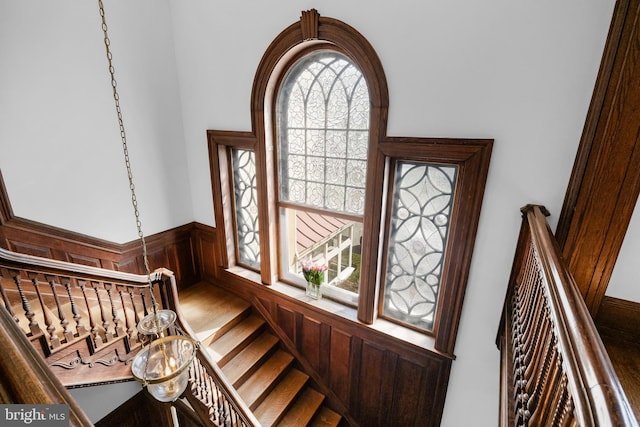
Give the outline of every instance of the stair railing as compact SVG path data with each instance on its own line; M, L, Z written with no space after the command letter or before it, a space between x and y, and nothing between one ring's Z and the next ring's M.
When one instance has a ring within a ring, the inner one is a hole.
M41 356L43 365L53 376L51 369L72 369L74 365L99 363L105 366L128 365L142 345L135 325L152 309L147 276L121 272L16 253L0 248L0 297L5 313L27 342L31 341L31 349ZM184 395L205 425L220 426L259 426L260 424L218 367L204 351L198 351L190 370L190 385ZM180 310L175 275L168 269L158 269L151 274L155 298L160 307L174 310L178 316L172 332L185 334L196 340L196 335L186 322ZM96 358L80 356L69 362L60 362L56 356L88 345L88 353ZM100 352L110 346L119 347L112 359L105 359ZM114 379L103 374L103 381L108 382Z
M501 351L501 379L500 426L639 426L635 418L583 299L572 276L567 269L556 241L546 221L547 212L542 206L527 206L522 209L523 221L496 343Z
M4 308L0 307L0 359L0 376L2 380L0 386L0 402L4 404L25 403L37 405L44 405L61 404L68 405L69 425L86 427L94 425L62 384L50 371L43 360L14 321L12 316Z
M212 426L239 427L260 427L260 423L251 410L245 403L218 366L210 357L206 351L197 351L195 359L189 369L189 387L183 395L203 422ZM162 273L164 284L161 293L163 305L170 308L176 312L178 328L174 329L173 333L182 333L196 340L196 334L185 320L178 303L178 294L174 276L169 270L156 270Z
M146 276L114 271L11 252L0 248L0 297L9 314L23 330L44 358L66 351L77 343L87 343L92 354L115 341L125 341L128 349L136 349L139 345L136 323L151 310L151 298L149 294L148 280ZM159 280L161 273L154 272L151 280Z

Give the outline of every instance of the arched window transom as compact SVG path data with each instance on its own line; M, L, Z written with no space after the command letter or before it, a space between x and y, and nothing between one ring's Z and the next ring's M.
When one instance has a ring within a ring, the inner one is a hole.
M370 105L367 84L360 71L346 56L334 51L320 50L305 56L294 65L284 80L278 98L278 120L279 196L281 201L299 205L357 215L363 215L369 136L369 125Z

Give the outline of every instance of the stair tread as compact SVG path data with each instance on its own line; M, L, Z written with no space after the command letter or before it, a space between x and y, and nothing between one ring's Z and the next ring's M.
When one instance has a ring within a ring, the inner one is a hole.
M234 386L243 381L257 369L259 363L266 358L279 341L277 337L268 332L264 332L249 344L226 364L222 369L223 372Z
M264 320L254 315L250 315L214 341L208 347L208 353L212 356L213 360L217 362L219 366L224 366L228 361L245 347L249 339L259 333L264 324Z
M311 427L337 427L340 422L342 417L334 411L324 406L320 408L320 409L309 425Z
M262 425L266 427L274 425L285 413L292 404L310 377L297 369L291 369L284 378L282 378L260 405L256 409L254 413Z
M179 305L186 320L195 333L198 340L207 345L206 341L211 337L219 336L234 324L235 319L240 319L249 311L250 303L214 286L202 282L180 291L179 298Z
M253 410L259 405L264 398L275 385L276 382L290 365L293 360L292 356L284 351L278 350L256 370L256 372L247 379L237 390L239 394L248 406Z
M306 387L298 397L282 419L278 423L278 427L296 427L306 425L307 426L324 400L324 395L309 387Z

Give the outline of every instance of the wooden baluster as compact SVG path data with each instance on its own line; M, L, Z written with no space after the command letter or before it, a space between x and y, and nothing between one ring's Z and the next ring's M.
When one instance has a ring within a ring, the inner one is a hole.
M38 274L30 272L28 275L31 281L36 293L40 305L50 342L51 347L55 349L60 346L60 341L55 331L55 326L53 326L53 321L49 310L45 302L41 292L39 286Z
M562 427L573 427L577 425L574 413L574 407L573 400L571 396L567 387L563 396L563 404L560 409L559 407L560 413L555 425Z
M18 291L22 305L23 310L26 317L28 321L28 325L31 335L34 336L42 333L40 327L35 319L35 313L32 311L30 303L26 296L21 284L22 280L22 275L20 271L16 270L10 270L10 272Z
M0 281L0 292L5 306L10 315L17 324L19 320L14 311L12 304L7 295L1 280ZM8 278L13 278L12 274L5 268L1 268L0 271L1 277Z
M535 360L529 377L527 383L525 391L529 397L529 407L535 404L540 395L543 393L543 389L547 383L547 377L553 364L558 356L556 337L552 334L549 334L549 337L545 341L540 343L540 347L544 350L539 358Z
M553 416L550 420L549 425L556 426L561 426L563 417L565 417L565 412L567 404L571 399L571 397L568 388L568 384L567 380L566 375L563 374L562 379L559 385L558 390L554 399L554 404L551 413Z
M145 293L144 289L141 289L140 293L143 306L143 317L149 314L149 313L145 297Z
M554 338L547 347L544 358L540 364L540 368L539 374L534 383L535 388L531 392L528 404L528 408L531 413L533 418L536 412L543 411L547 400L551 395L551 391L558 377L561 373L561 357L556 346L556 341ZM541 417L538 414L536 418Z
M110 324L108 319L105 313L104 304L99 292L100 282L96 281L91 281L92 288L94 289L100 311L101 320L105 338L105 342L109 342L113 339L113 335L109 329Z
M219 397L221 397L222 398L218 400L222 402L221 409L221 413L219 417L223 425L229 425L230 423L231 407L229 402L224 395L220 392Z
M140 341L139 336L137 329L137 325L139 324L141 318L140 317L138 309L135 303L135 295L134 290L137 288L129 287L129 294L131 302L132 309L134 314L134 318L135 324L134 329L131 334L130 338L132 342L136 342Z
M529 286L533 291L530 296L532 300L530 304L527 305L527 312L518 314L520 333L520 354L525 354L529 352L532 345L535 345L535 339L539 331L539 325L537 321L533 316L539 316L541 305L541 300L536 298L537 294L533 286Z
M525 375L530 378L534 369L546 350L541 344L545 342L545 339L554 334L553 325L549 316L548 306L545 303L540 309L539 316L534 320L541 325L540 326L541 335L537 335L535 340L525 351L525 357L524 364L528 367Z
M76 331L79 336L86 334L86 329L82 323L82 319L77 306L74 299L71 288L71 279L64 276L61 280L67 292L70 303L73 318L76 324Z
M45 274L45 280L49 283L52 293L57 310L61 328L63 329L63 335L67 343L73 341L73 332L69 328L69 322L66 318L66 316L61 306L58 295L56 291L56 277L52 275Z
M122 290L122 287L115 286L118 292L122 308L124 319L126 329L125 331L128 338L132 336L135 325L133 325L127 310L125 300L125 295L127 292Z
M518 335L514 341L513 362L513 372L514 378L513 389L515 404L515 411L519 416L520 419L524 420L528 419L529 415L528 411L526 410L528 399L528 395L525 390L527 385L527 381L524 375L526 368L523 364L523 358L519 357L519 355L522 351L522 345Z
M92 312L92 307L89 301L89 299L85 280L78 279L79 285L83 295L89 316L90 330L95 348L99 348L103 344L103 340L100 334Z
M195 396L200 400L202 400L203 394L202 392L203 388L202 367L199 362L192 365L194 368L193 372L194 374L194 380L193 378L195 388L194 392L194 396Z
M541 393L530 400L531 410L531 414L530 425L534 426L551 425L545 423L548 417L553 417L552 409L559 396L562 391L563 385L566 387L566 376L563 381L562 361L558 352L554 352L553 363L549 366L548 374L545 378L545 383L541 388Z
M111 306L111 312L112 320L114 327L114 336L118 337L123 335L123 331L120 318L118 316L115 301L112 294L112 290L114 285L110 283L104 283L104 288L107 292L110 306Z

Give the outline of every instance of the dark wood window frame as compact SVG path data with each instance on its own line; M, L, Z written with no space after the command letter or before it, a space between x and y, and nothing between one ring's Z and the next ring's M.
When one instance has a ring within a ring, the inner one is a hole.
M260 281L268 286L279 282L277 232L275 133L274 115L276 91L287 68L302 55L318 48L337 50L349 57L360 69L368 82L371 105L367 183L363 229L372 231L363 234L360 294L357 315L360 322L371 325L379 315L380 264L386 253L383 247L386 210L388 164L395 160L414 160L458 165L458 179L445 265L433 332L435 350L452 355L468 276L488 170L493 140L489 139L413 138L387 136L388 93L385 75L377 54L365 38L353 28L338 20L322 17L313 9L302 13L301 19L280 33L267 49L257 69L251 99L252 132L240 132L211 130L207 132L209 148L215 218L218 230L219 266L225 269L236 266L232 197L233 187L229 153L232 148L241 148L255 151L258 201L261 263Z

